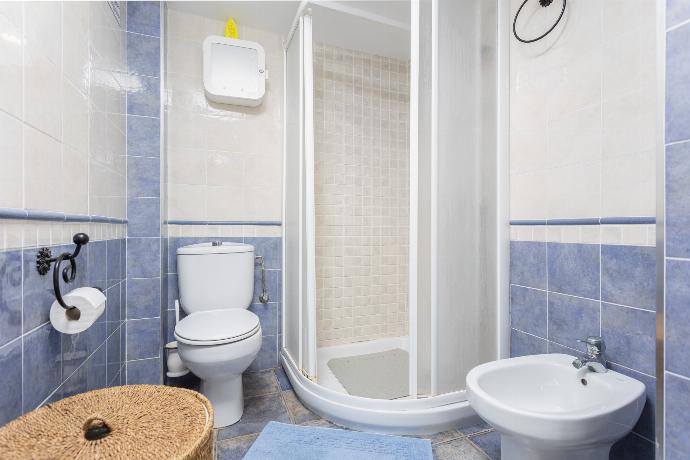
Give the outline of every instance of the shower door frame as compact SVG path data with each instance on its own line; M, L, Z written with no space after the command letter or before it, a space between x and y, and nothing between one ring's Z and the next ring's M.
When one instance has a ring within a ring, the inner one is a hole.
M300 247L299 356L293 356L285 346L290 332L286 327L286 304L292 301L286 296L286 282L282 284L283 300L281 362L300 400L316 413L339 424L352 428L397 434L426 434L479 421L469 404L464 389L441 394L418 398L417 372L418 352L417 256L418 252L418 186L419 134L418 129L420 62L420 2L432 10L432 24L438 25L439 0L411 0L410 101L409 167L410 175L409 189L410 193L408 303L410 347L409 386L412 398L399 400L379 400L360 397L338 392L319 385L316 373L317 367L316 319L314 251L310 260L304 248ZM507 357L509 343L508 278L508 239L509 231L507 213L507 139L508 81L507 74L509 22L509 8L501 7L501 0L495 0L497 9L497 122L499 135L497 140L498 180L497 198L500 202L497 210L498 236L496 284L498 291L496 306L496 358ZM307 146L308 142L302 145L300 161L311 162L311 177L313 181L313 72L306 72L304 66L306 62L313 71L313 62L305 61L307 46L311 54L311 42L300 50L301 81L299 91L312 97L302 97L300 110L307 111L300 124L300 137L305 138L307 123L311 124L311 149ZM307 17L309 31L311 24L307 1L302 1L284 45L284 69L287 69L287 51L295 34L302 32ZM304 176L308 167L302 164L300 179L300 202L304 203L309 185ZM312 202L310 222L300 210L300 239L314 222ZM286 266L286 217L284 213L283 220L283 279L290 268ZM438 65L438 35L432 32L432 65ZM284 171L287 159L287 109L284 113ZM283 209L285 214L287 175L283 174ZM438 88L431 98L433 108L438 108ZM283 97L287 108L287 73L285 73ZM313 295L304 295L305 277L309 278L306 283ZM313 225L311 231L311 244L315 245ZM432 155L437 144L432 135ZM434 69L434 78L438 78L438 70ZM305 93L309 87L312 93Z

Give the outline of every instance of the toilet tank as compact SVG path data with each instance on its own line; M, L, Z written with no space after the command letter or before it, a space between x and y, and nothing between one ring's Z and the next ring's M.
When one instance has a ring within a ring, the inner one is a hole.
M237 308L247 309L252 302L254 286L254 247L248 244L224 242L225 243L203 243L186 246L177 249L177 268L180 305L185 312L190 313L209 310Z

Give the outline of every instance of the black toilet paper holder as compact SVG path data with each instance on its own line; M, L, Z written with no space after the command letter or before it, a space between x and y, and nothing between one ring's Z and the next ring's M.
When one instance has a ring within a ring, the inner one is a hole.
M78 320L82 314L77 307L67 305L64 300L60 290L59 275L62 274L62 278L65 283L69 283L75 280L77 272L76 258L79 254L82 246L89 242L89 236L84 233L78 233L73 236L73 241L76 247L73 253L65 252L56 257L52 257L52 253L50 248L44 247L39 250L36 259L36 266L37 270L40 275L46 275L50 270L51 264L55 263L53 271L53 287L56 300L66 311L67 317L72 320ZM70 262L69 266L67 266L60 272L61 263L66 260Z

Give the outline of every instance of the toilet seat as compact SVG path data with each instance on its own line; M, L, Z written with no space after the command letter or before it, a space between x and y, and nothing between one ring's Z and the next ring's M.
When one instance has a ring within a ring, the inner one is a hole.
M238 308L202 311L190 315L181 320L175 327L175 336L177 340L185 344L203 346L227 344L241 341L253 336L260 330L260 323L257 315L247 310Z

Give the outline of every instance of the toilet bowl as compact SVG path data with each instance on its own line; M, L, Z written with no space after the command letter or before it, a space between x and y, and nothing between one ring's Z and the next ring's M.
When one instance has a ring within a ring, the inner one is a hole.
M243 399L242 374L254 360L260 349L262 336L258 317L249 310L218 310L195 313L181 320L175 330L175 336L178 341L178 349L181 359L190 370L201 379L201 392L208 397L214 407L216 427L227 426L237 422L241 418L243 411Z
M211 402L214 408L214 424L216 428L230 425L239 421L243 413L243 398L242 375L255 359L261 347L262 332L258 316L247 309L253 299L254 246L237 243L203 243L179 248L177 253L180 306L188 315L176 324L175 331L179 355L185 366L201 380L201 391Z

